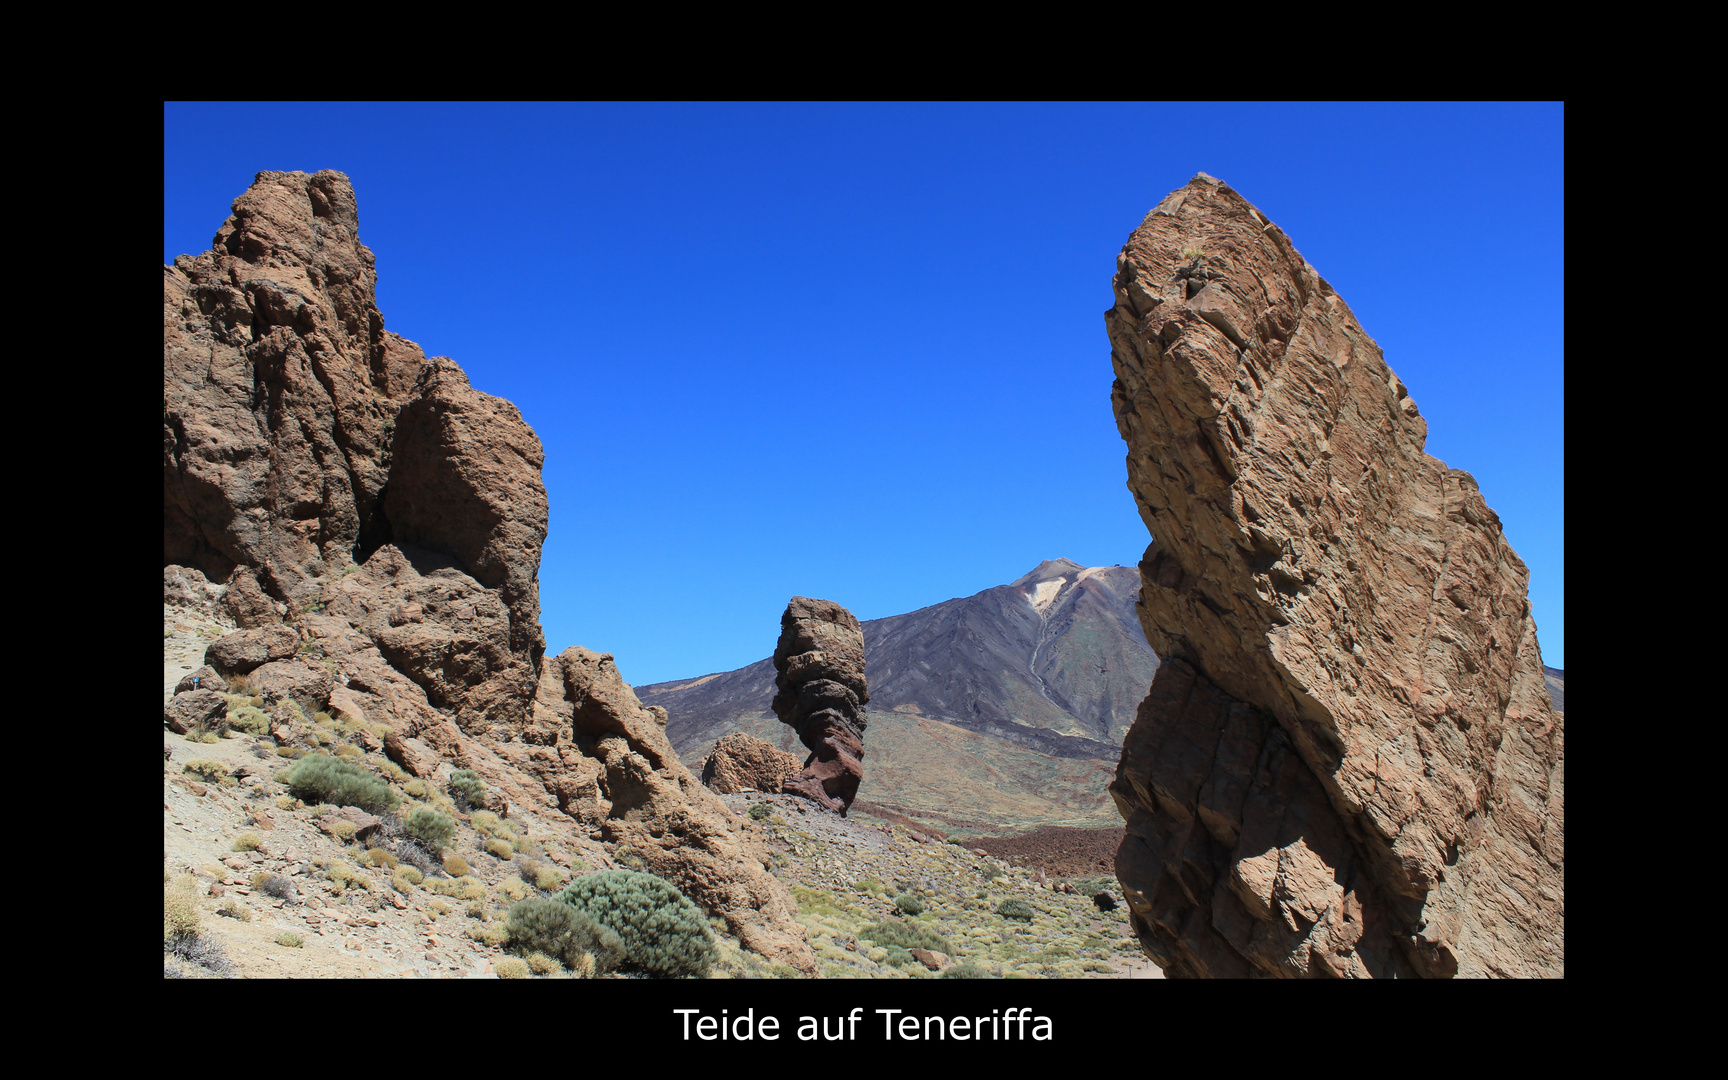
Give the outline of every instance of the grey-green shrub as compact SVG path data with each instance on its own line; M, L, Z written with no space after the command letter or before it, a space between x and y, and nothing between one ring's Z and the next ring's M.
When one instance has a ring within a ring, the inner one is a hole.
M403 832L414 839L436 850L448 844L454 835L455 822L443 813L424 806L413 807L402 821Z
M954 949L943 936L927 925L894 918L890 918L860 929L856 937L890 949L897 947L905 949L922 948L952 954Z
M459 805L466 803L468 807L485 808L489 801L489 789L483 780L471 770L460 769L452 772L448 786L450 794L457 800Z
M614 930L622 941L625 952L624 964L656 976L672 978L705 976L718 957L714 936L701 909L665 880L651 874L625 870L611 870L578 876L554 898L579 910L596 923Z
M1034 918L1035 913L1033 909L1026 901L1016 898L1010 898L1001 902L997 909L997 914L1005 918L1025 921L1029 921Z
M987 971L978 967L969 960L952 966L942 973L941 977L947 979L987 979L992 977Z
M308 804L323 803L354 806L371 813L381 813L392 809L397 803L397 798L386 783L361 766L327 755L317 754L301 758L276 778L289 787L295 796Z
M919 898L907 892L895 899L895 904L898 910L909 916L914 916L922 913L926 909L923 903Z
M536 952L557 958L567 967L577 967L581 952L593 955L596 972L610 970L624 960L626 950L620 935L610 928L596 923L583 911L555 899L529 898L512 905L506 920L506 931L510 948L525 955Z

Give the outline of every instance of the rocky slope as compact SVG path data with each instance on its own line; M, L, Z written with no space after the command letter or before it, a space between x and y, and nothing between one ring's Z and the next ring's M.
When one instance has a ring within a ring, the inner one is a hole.
M499 811L540 814L596 869L624 863L660 873L719 918L748 949L809 974L816 968L787 892L764 869L767 857L730 812L682 765L663 731L665 713L642 706L607 656L575 648L547 659L538 616L537 571L547 518L540 443L512 404L472 390L458 366L386 331L375 301L374 255L359 242L357 206L345 175L261 172L205 253L164 268L164 387L165 605L208 609L174 635L234 628L207 646L203 686L176 683L164 721L182 729L212 705L261 710L273 745L292 754L334 745L419 782L428 799L452 766L472 770L494 788Z
M1563 972L1563 714L1551 709L1526 592L1528 574L1469 475L1425 455L1426 421L1353 313L1275 225L1226 185L1202 174L1152 210L1121 252L1107 324L1116 372L1112 403L1128 450L1128 482L1154 540L1141 564L1140 622L1163 663L1128 735L1112 791L1127 827L1116 865L1142 946L1173 976L1560 976Z

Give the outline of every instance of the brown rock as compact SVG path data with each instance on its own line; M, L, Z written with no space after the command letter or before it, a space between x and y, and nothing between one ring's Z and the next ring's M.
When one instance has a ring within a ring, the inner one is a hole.
M215 690L199 689L175 695L165 706L165 725L178 734L184 734L196 727L212 731L225 720L227 710L226 699Z
M861 626L851 613L834 602L794 596L781 618L781 633L773 659L778 692L771 705L782 722L792 726L811 753L800 773L786 782L782 790L807 797L843 816L855 797L863 774L863 737L866 726L864 705L870 700L865 679L864 643Z
M384 738L384 749L387 757L411 775L422 778L432 777L440 761L424 744L410 737L405 737L392 730Z
M255 669L247 676L247 691L263 699L267 709L284 700L294 700L309 715L326 709L333 686L333 677L325 667L302 658L270 662Z
M248 566L237 566L231 575L221 601L223 607L241 628L257 628L279 623L280 619L275 603L263 591L257 581L256 571Z
M225 675L245 674L269 662L283 660L293 657L301 640L292 628L280 624L229 633L213 643L206 649L206 662L215 670Z
M932 971L941 971L947 968L952 962L948 955L939 951L917 948L909 949L910 954L925 967Z
M1202 173L1149 214L1118 258L1114 307L1106 316L1117 377L1112 400L1128 454L1129 485L1155 537L1142 564L1141 624L1163 663L1127 737L1112 793L1128 827L1116 864L1141 946L1172 976L1560 976L1563 972L1563 717L1549 707L1526 591L1527 573L1469 475L1425 455L1426 422L1350 310L1277 228L1227 186Z
M323 820L323 825L327 828L329 823L336 819L346 820L355 826L354 838L363 845L367 839L378 832L383 826L383 822L378 818L353 807L342 807L328 813Z
M228 691L228 682L214 668L204 665L184 677L177 683L174 691L176 695L198 689L214 690L219 693Z
M646 871L665 877L700 906L724 919L746 948L815 976L815 962L786 888L762 868L767 853L742 830L727 808L682 765L659 723L620 676L611 656L573 647L545 663L531 725L520 741L494 745L496 754L515 769L537 778L561 811L593 830L618 853L630 852ZM495 785L509 778L489 761L477 758L467 765Z
M349 719L390 728L382 749L411 774L436 780L454 767L472 769L492 787L497 806L568 818L577 831L606 838L730 924L747 947L814 975L815 965L786 889L761 869L766 853L733 835L737 820L679 764L664 736L665 712L643 709L608 658L577 649L547 661L538 616L537 571L547 520L540 442L512 404L474 391L458 366L385 331L375 300L374 256L358 241L354 192L342 173L260 173L206 253L164 267L164 599L241 627L206 650L215 673L250 673L254 688L276 701L272 734L283 744L307 737L305 712L326 707Z
M776 793L780 791L784 782L798 774L802 765L796 756L781 750L770 743L741 732L732 732L718 740L703 767L702 782L718 793L749 791Z

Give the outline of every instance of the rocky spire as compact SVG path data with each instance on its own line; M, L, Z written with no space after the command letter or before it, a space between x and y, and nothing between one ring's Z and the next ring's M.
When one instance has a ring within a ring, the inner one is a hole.
M792 726L811 753L801 773L785 782L785 792L800 794L844 815L855 797L863 772L863 737L866 727L864 706L870 701L865 678L864 640L860 623L848 610L833 602L794 596L782 616L781 633L773 659L778 692L771 705L782 722Z
M1274 224L1225 184L1202 173L1151 211L1121 252L1107 324L1117 378L1111 397L1128 452L1128 484L1155 539L1143 559L1140 619L1162 665L1126 739L1112 793L1128 827L1116 865L1142 946L1172 976L1560 976L1563 972L1563 720L1546 695L1524 568L1470 475L1424 454L1426 421L1352 312Z

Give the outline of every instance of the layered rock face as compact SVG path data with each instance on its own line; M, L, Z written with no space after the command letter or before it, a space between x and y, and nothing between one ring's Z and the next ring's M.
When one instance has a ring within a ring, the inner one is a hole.
M1172 976L1559 976L1563 974L1563 719L1548 699L1527 592L1528 574L1469 475L1424 454L1425 420L1349 309L1273 224L1225 184L1201 174L1150 212L1121 253L1107 323L1116 375L1112 404L1128 448L1128 480L1153 540L1141 565L1140 621L1162 664L1128 734L1112 792L1128 828L1116 865L1142 946Z
M660 874L729 923L747 947L810 974L816 969L788 893L765 869L772 858L678 760L664 734L665 711L641 706L608 657L575 648L548 660L538 619L537 571L548 519L540 443L513 404L472 390L459 367L387 332L374 303L374 257L358 240L354 194L345 175L261 172L216 236L215 250L165 266L164 432L166 604L201 611L237 628L204 652L212 676L240 678L265 701L279 743L311 742L308 717L319 710L367 726L367 741L415 776L442 782L453 768L473 769L499 792L501 813L516 806L567 818L588 846L584 858L601 865L630 865ZM204 724L222 703L219 693L183 682L164 713L168 724Z
M771 707L782 722L792 727L811 753L800 773L785 782L783 791L805 796L842 815L851 806L863 774L863 736L866 729L864 706L870 701L865 678L863 631L857 619L843 607L831 601L793 597L781 619L781 632L773 659L778 690Z

